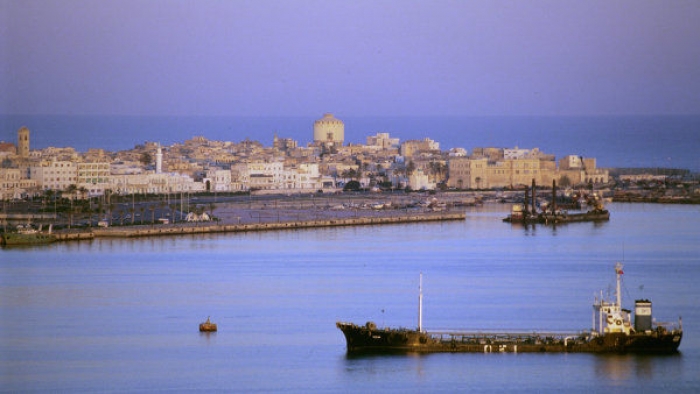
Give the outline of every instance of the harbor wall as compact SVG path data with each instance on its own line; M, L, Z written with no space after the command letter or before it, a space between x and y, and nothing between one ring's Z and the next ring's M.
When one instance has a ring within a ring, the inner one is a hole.
M123 238L153 236L190 234L265 231L278 230L343 226L394 224L417 222L456 220L464 220L466 216L464 212L434 212L403 216L338 218L318 220L288 221L260 223L232 224L220 224L208 223L188 224L150 225L120 227L94 228L89 231L56 234L59 240L69 240L90 239L98 237L112 237Z

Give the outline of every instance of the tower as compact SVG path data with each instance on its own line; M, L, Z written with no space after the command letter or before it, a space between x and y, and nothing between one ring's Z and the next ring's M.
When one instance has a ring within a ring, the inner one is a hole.
M18 130L18 154L20 158L26 159L29 157L30 145L30 131L25 125Z
M322 118L314 122L314 143L318 143L325 144L342 146L344 139L344 123L340 120L336 118L330 113L326 113Z
M158 146L156 156L156 173L158 174L162 173L162 162L163 156L161 146L159 143Z

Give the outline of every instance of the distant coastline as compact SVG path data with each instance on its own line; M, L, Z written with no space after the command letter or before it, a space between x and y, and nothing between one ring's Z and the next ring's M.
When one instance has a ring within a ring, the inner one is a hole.
M700 115L626 116L470 116L356 117L339 115L346 124L346 141L352 143L364 143L366 137L382 131L402 140L430 138L440 143L441 149L460 147L470 150L476 147L508 147L537 148L560 157L573 154L596 158L600 168L676 168L700 172L700 156L696 154L700 147ZM312 126L315 116L261 117L195 116L94 116L72 115L0 115L0 141L15 142L17 128L27 125L32 131L32 149L50 147L72 147L82 153L94 147L111 151L127 150L147 141L158 142L164 145L181 142L198 135L214 140L239 142L246 139L255 140L269 146L275 134L282 138L291 138L304 145L313 139Z

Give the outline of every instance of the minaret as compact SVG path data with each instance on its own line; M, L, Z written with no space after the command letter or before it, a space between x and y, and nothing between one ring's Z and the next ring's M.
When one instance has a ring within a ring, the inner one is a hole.
M29 158L30 144L30 130L26 127L22 126L18 131L18 154L20 158L25 159Z
M158 174L162 173L162 162L163 156L161 146L159 142L156 155L156 173Z

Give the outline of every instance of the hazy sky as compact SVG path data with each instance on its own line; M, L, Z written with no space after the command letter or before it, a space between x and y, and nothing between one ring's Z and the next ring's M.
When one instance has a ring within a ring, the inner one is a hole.
M700 114L700 1L603 0L421 1L199 0L195 1L125 0L0 0L0 114L256 115L317 115L329 111L345 116L380 115L547 115L594 114Z

